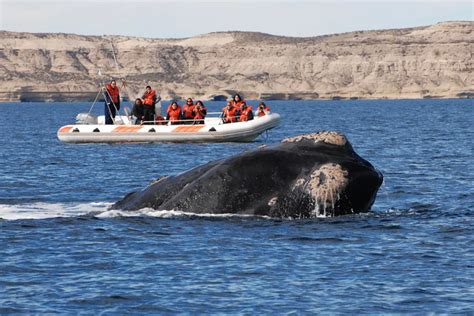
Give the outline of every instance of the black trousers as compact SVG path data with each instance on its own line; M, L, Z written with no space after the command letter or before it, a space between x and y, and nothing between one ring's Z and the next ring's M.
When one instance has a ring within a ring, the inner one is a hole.
M145 123L143 124L154 124L154 120L155 112L154 106L146 105L143 106L144 119Z
M114 120L116 115L116 110L119 110L120 108L120 103L114 105L113 103L107 103L106 101L105 106L104 112L105 116L105 124L110 124L108 125L114 124Z

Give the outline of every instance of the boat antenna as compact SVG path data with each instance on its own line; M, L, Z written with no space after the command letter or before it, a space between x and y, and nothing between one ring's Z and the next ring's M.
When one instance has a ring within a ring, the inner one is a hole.
M122 75L121 77L121 73L117 58L115 51L115 47L112 38L109 38L112 53L116 69L118 74L121 78L122 84L123 89L124 87L125 92L130 103L133 104L134 100L135 99L131 97L131 94L128 88L128 85L126 85L125 79ZM122 95L120 95L120 96L122 100Z
M111 46L112 50L113 57L115 64L117 72L120 74L120 71L116 56L115 51L114 45L112 39L109 39L110 41Z

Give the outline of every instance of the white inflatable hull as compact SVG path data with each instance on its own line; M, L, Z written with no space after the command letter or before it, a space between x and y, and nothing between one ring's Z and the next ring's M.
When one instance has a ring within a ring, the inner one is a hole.
M206 118L205 124L197 125L132 125L128 124L114 125L95 124L93 125L85 124L67 125L60 128L57 133L59 140L66 143L133 143L156 142L249 142L254 140L265 131L275 127L280 123L280 115L276 113L271 113L261 117L257 117L252 121L223 124L221 119L217 118ZM115 120L118 121L127 122L124 116Z

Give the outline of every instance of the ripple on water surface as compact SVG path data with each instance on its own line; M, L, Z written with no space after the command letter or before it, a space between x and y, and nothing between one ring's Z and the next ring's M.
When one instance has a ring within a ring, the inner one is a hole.
M474 196L472 167L472 102L468 100L422 100L418 101L316 101L270 102L271 109L284 115L282 125L268 134L267 143L272 144L285 137L323 129L344 131L360 156L367 159L383 172L385 179L371 213L333 218L320 218L296 221L234 216L196 216L173 211L142 210L130 213L106 210L109 205L131 191L140 189L160 176L178 173L211 160L226 157L263 144L263 138L252 144L233 144L87 145L75 146L58 143L55 133L58 127L71 120L76 112L88 111L88 104L4 104L0 125L2 168L0 172L0 261L0 313L97 313L107 311L111 313L284 313L423 313L434 312L472 314L474 304L474 237L473 224ZM22 121L34 120L38 128L35 134L14 122L10 117L20 117ZM222 103L207 103L211 111L219 109ZM427 124L420 124L419 113L423 113ZM303 113L318 113L313 117L299 115Z

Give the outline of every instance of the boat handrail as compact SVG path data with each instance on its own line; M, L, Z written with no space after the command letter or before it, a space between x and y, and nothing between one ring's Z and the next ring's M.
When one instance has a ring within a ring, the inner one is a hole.
M201 119L188 119L172 120L174 121L168 120L162 120L146 121L142 121L141 124L154 125L179 125L185 123L191 122L195 124L197 124L200 122L204 122L205 118ZM216 119L220 119L220 123L218 124L226 124L239 123L240 121L238 120L240 116L233 116L231 117L227 117L231 119L236 119L236 121L234 122L224 122L222 117L211 117L209 118ZM210 112L212 113L207 113L210 114L221 114L221 112Z

